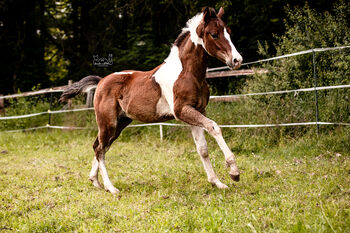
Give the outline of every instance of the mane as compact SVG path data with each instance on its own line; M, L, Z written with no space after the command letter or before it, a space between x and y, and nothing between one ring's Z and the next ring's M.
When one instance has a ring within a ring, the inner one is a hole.
M181 32L177 38L174 43L174 46L180 47L183 42L185 39L190 33L189 31L184 31L186 32Z
M201 21L203 17L203 13L197 13L196 15L187 21L186 25L182 30L182 31L177 38L174 43L175 46L180 46L184 40L187 36L189 34L192 41L195 45L199 45L197 44L203 45L203 43L202 39L198 37L196 30Z
M197 13L196 15L187 21L186 26L182 29L183 33L185 31L191 31L189 32L195 31L197 27L200 23L203 17L203 13Z

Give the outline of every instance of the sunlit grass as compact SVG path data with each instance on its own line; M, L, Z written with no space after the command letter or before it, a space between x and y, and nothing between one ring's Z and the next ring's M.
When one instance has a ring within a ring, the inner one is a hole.
M350 159L348 150L349 132L345 129L318 137L307 136L297 139L286 139L273 147L263 147L263 138L246 138L246 146L242 149L236 149L243 139L238 136L226 138L230 147L236 152L238 165L243 172L240 183L232 183L225 167L223 155L213 140L208 137L210 155L216 172L220 179L231 187L227 190L218 190L209 184L189 133L182 132L181 137L169 136L162 142L158 139L158 131L155 129L140 133L132 129L127 129L120 139L111 148L107 155L107 166L112 182L121 192L120 198L115 197L105 191L94 188L87 179L93 157L92 146L95 134L88 132L64 132L58 131L8 134L0 133L0 230L5 231L34 232L64 232L68 231L85 232L248 232L346 232L350 230ZM233 135L236 133L224 130L224 134Z

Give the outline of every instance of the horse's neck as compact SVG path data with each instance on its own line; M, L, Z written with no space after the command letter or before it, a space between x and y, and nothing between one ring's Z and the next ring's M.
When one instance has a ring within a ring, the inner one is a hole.
M205 80L205 76L207 67L207 54L203 47L200 45L196 45L191 41L189 37L188 36L188 40L180 47L179 52L181 62L183 67L183 71L185 72L189 72L198 79L203 80Z

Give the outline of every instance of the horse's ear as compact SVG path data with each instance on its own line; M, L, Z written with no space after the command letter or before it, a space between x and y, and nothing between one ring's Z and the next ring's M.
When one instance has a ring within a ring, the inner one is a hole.
M197 35L201 38L203 38L204 32L204 23L200 23L197 28L196 31Z
M210 9L208 8L210 7L205 7L203 11L203 20L206 24L209 23L209 22L212 17L212 13Z
M221 6L217 15L218 18L221 18L223 16L224 12L223 6L222 8Z

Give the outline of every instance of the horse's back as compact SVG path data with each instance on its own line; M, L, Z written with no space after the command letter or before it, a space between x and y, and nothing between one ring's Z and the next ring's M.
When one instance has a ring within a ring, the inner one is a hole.
M102 79L97 87L95 99L95 108L103 109L105 111L116 109L117 111L120 106L121 112L130 118L144 122L156 122L168 120L173 118L173 116L159 114L157 107L159 100L162 96L162 92L160 86L155 80L153 74L157 71L159 67L157 67L150 71L142 72L144 71L125 71L113 73Z
M156 122L165 121L173 118L173 116L159 111L159 103L162 96L162 91L160 86L155 79L154 74L158 68L158 67L153 70L146 72L137 72L133 74L130 80L126 85L122 92L122 98L119 98L119 103L122 108L130 118L138 120L144 122Z

